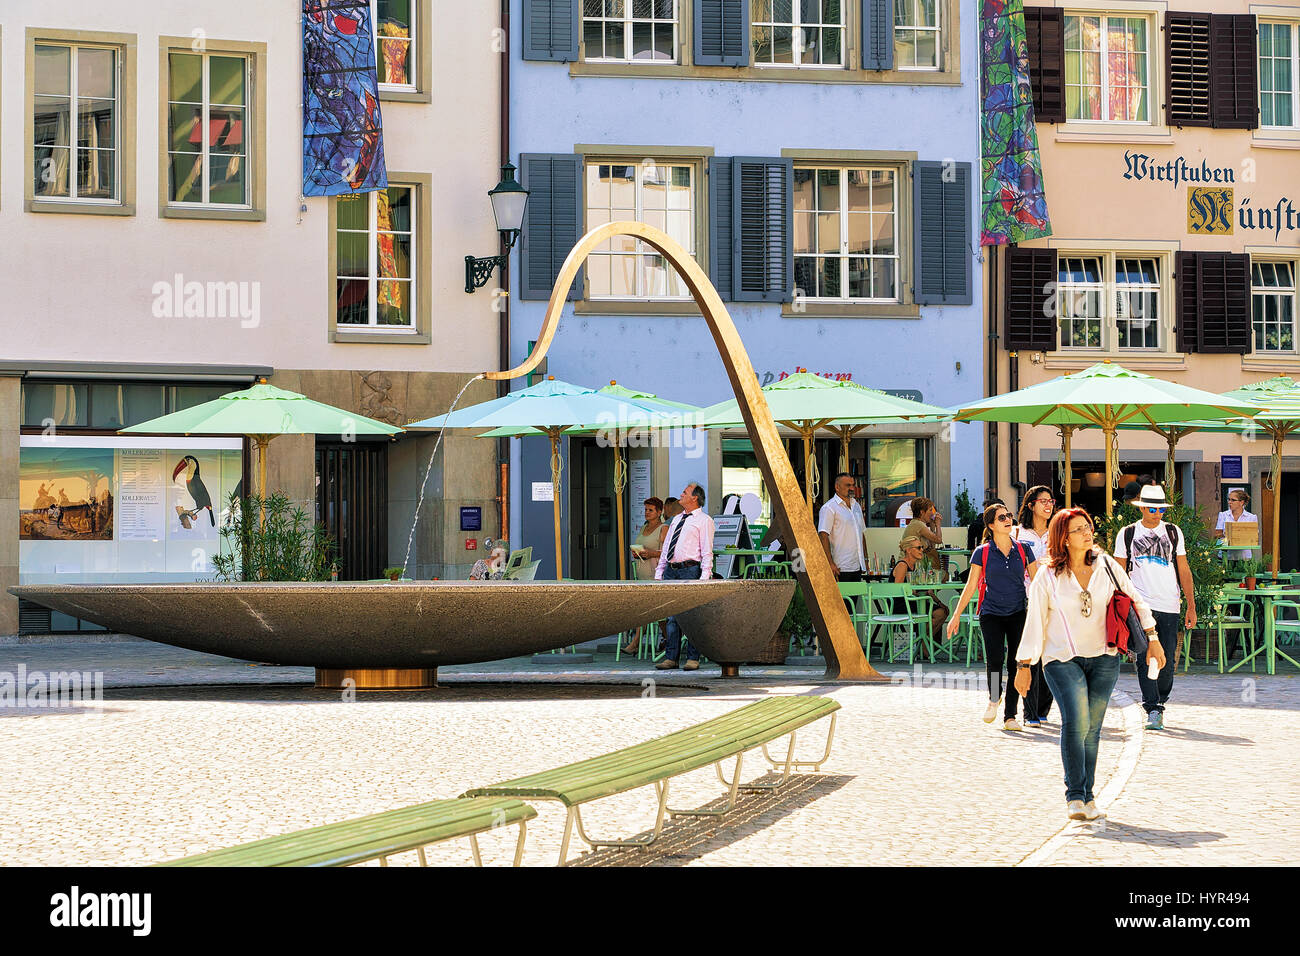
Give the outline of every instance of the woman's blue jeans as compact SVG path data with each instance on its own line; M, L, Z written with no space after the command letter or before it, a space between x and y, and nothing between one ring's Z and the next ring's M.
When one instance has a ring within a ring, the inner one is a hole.
M1060 709L1062 722L1060 744L1065 774L1066 800L1088 802L1094 799L1093 787L1100 735L1108 703L1119 673L1120 655L1102 655L1095 657L1077 657L1064 661L1051 661L1044 666L1043 674Z

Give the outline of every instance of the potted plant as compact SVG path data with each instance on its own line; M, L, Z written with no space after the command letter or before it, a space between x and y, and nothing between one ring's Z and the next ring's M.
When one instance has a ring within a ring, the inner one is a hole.
M1257 579L1259 574L1265 570L1265 561L1256 559L1250 559L1239 562L1239 568L1244 577L1240 587L1249 590L1255 590L1257 585Z
M400 581L404 568L400 566L396 566L392 567L386 567L383 571L383 576L394 582Z

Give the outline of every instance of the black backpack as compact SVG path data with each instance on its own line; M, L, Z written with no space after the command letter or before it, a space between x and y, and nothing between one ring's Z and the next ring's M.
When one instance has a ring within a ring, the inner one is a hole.
M1123 529L1126 557L1127 562L1132 560L1132 547L1135 536L1136 525L1130 524ZM1166 531L1171 547L1171 556L1176 558L1179 541L1179 528L1175 525L1166 521Z

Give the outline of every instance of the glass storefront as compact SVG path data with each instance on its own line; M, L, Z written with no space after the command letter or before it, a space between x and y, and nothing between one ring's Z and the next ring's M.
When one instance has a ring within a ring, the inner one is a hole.
M905 503L918 496L926 495L928 486L926 457L928 440L907 438L872 438L867 440L866 472L865 481L870 506L867 510L867 523L869 527L890 527L895 525L897 511Z

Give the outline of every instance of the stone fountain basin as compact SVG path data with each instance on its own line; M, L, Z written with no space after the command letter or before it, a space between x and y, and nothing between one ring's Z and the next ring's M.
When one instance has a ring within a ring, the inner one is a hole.
M13 595L122 633L173 646L252 661L319 668L423 668L492 661L541 652L610 635L675 614L695 645L713 661L739 663L752 658L772 638L792 598L795 581L714 580L654 582L531 582L239 583L18 585L8 588Z

